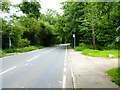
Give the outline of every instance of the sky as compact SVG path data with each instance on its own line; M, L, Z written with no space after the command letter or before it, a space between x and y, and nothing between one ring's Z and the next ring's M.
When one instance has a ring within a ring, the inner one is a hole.
M56 10L59 14L63 14L63 12L60 8L63 6L59 3L66 1L67 0L36 0L40 2L41 6L41 13L44 13L44 15L47 9L51 9ZM15 12L18 10L14 8L13 8L11 9L9 15L8 13L4 13L0 14L0 18L1 17L9 21L11 18L9 18L9 16L14 14L18 16L25 15L21 12L23 11ZM9 1L13 4L18 4L22 2L22 0L11 0Z
M55 10L59 13L62 14L64 12L59 8L61 8L61 4L60 3L65 1L67 0L39 0L42 8L41 11L43 13L45 13L48 8ZM9 1L13 3L11 4L18 4L23 1L21 0L11 0Z

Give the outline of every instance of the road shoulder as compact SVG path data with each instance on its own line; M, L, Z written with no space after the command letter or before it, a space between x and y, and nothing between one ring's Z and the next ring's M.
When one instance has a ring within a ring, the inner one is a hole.
M72 49L68 49L68 54L71 60L70 60L72 68L73 68L73 72L76 79L76 84L77 88L118 88L118 87L115 83L111 82L110 78L107 76L105 72L110 69L114 67L118 67L118 60L116 59L108 59L99 57L95 57L85 56L81 54L78 52L76 52Z

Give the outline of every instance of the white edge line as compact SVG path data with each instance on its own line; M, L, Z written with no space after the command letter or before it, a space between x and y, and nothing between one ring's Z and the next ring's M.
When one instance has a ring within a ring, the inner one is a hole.
M1 75L7 72L16 68L18 66L15 66L11 68L0 73L0 75Z
M76 87L76 79L73 73L73 70L71 62L70 56L68 56L70 66L72 78L73 80L73 85L75 89Z

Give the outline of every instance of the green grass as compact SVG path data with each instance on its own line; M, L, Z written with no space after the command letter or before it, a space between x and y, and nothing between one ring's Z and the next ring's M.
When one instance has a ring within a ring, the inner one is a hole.
M114 68L107 71L108 76L110 76L112 81L113 82L120 86L120 67L118 68Z
M101 57L103 57L108 58L110 53L111 55L115 56L111 58L118 58L118 50L102 50L104 51L96 50L88 49L84 49L83 51L82 49L82 54L90 56Z
M12 53L21 52L19 53L23 52L26 52L34 50L43 48L43 46L30 46L26 47L20 48L15 48L3 50L7 53Z
M32 50L40 49L43 48L43 46L28 46L28 47L23 47L23 48L11 48L11 49L0 50L0 57L3 57L8 55L12 55L12 54L8 54L8 53L22 53L22 52L28 52L28 51L32 51ZM13 55L14 55L14 54Z

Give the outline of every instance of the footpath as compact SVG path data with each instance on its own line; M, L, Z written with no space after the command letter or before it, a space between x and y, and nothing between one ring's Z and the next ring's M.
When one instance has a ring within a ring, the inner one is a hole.
M68 57L69 55L71 65L75 79L76 79L75 82L75 87L78 88L118 88L118 85L117 85L111 81L110 77L108 75L107 77L106 71L114 67L118 67L118 59L109 59L100 57L96 57L86 56L79 53L81 52L77 52L72 49L68 49Z

